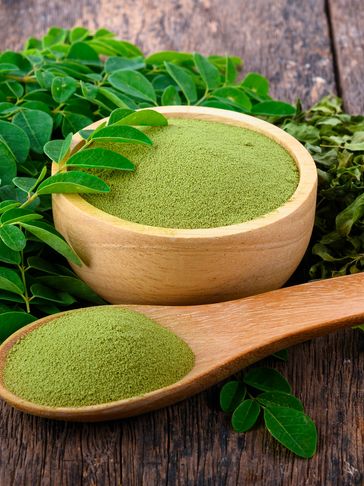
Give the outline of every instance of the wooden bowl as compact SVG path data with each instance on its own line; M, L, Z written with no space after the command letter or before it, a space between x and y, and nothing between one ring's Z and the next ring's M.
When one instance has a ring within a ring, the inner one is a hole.
M314 162L307 150L293 137L271 124L253 117L230 111L203 107L172 106L155 108L168 117L191 118L214 121L252 129L273 139L284 147L296 162L300 176L298 187L289 201L276 210L254 220L239 224L209 229L176 229L147 226L120 219L95 208L78 195L53 194L53 214L56 227L86 264L80 267L72 265L75 272L104 299L114 304L125 303L178 305L208 303L234 299L279 288L288 280L300 262L308 245L314 223L317 182L317 174ZM73 149L77 150L83 141L77 133L73 139ZM87 128L95 128L100 121ZM53 173L58 169L54 164Z

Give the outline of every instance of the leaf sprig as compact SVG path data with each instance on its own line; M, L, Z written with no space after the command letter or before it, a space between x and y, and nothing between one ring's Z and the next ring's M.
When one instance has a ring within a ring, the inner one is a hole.
M274 369L264 368L252 368L244 374L242 382L236 380L225 383L220 392L220 405L222 410L228 414L232 414L231 423L234 430L241 433L252 429L262 414L266 428L275 439L298 456L305 458L310 458L315 454L317 443L317 432L314 422L304 413L301 401L291 393L291 387L284 377Z

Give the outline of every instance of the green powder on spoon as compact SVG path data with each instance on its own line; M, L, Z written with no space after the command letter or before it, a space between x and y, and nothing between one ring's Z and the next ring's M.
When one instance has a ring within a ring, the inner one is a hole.
M145 133L153 140L153 147L115 143L112 147L137 164L135 172L113 171L96 172L112 187L110 193L86 195L85 199L91 204L107 213L126 220L146 225L170 228L210 228L242 223L271 212L285 203L293 194L298 184L299 176L296 164L286 150L273 140L252 130L220 123L200 120L171 118L168 126L144 128Z
M194 355L186 343L177 336L142 314L121 308L99 307L71 312L31 332L14 345L9 353L4 371L4 383L8 390L18 396L34 403L56 407L82 406L99 404L142 395L177 382L191 370L194 364Z

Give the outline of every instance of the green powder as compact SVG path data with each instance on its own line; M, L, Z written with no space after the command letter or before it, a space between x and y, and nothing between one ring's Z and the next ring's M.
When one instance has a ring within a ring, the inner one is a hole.
M98 307L67 314L50 323L30 333L18 342L9 353L4 372L4 382L6 387L15 394L34 403L51 406L80 406L104 403L140 395L171 384L179 380L193 368L194 356L187 344L174 334L142 314L124 309Z
M150 127L143 130L153 140L153 146L115 144L111 146L137 164L135 172L105 171L97 173L112 187L109 194L95 194L84 196L89 203L110 214L126 220L147 225L170 228L206 228L224 226L248 221L277 209L291 197L297 186L299 177L296 165L286 150L272 139L251 130L215 122L187 119L169 119L168 127Z

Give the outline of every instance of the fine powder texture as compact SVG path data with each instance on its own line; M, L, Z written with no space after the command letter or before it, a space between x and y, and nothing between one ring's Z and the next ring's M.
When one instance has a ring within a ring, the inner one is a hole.
M136 164L135 172L113 171L94 172L110 185L111 191L107 194L91 194L84 197L89 203L106 212L122 219L146 225L170 228L204 228L217 227L241 223L258 217L277 209L291 197L298 184L299 177L296 165L286 150L273 140L252 130L220 123L193 119L183 119L171 118L167 127L149 127L142 130L153 140L153 146L115 144L111 146Z
M194 364L194 355L186 343L174 334L142 314L124 309L98 307L67 314L50 323L43 326L28 334L15 345L9 353L4 372L4 382L6 387L15 394L34 403L57 407L94 405L142 395L153 390L172 384L179 380L191 370Z

